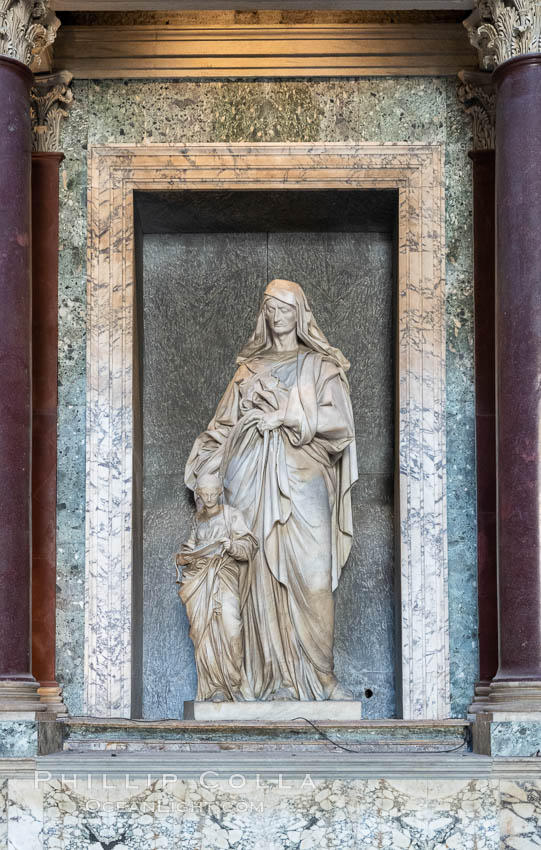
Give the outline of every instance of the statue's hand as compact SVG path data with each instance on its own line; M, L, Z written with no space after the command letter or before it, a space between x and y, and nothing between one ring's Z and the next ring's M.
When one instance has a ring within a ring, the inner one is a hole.
M284 421L284 412L279 410L275 411L272 411L263 415L261 419L257 423L257 427L262 434L266 431L274 430L282 426Z
M224 552L225 552L231 555L231 557L237 560L246 560L243 549L231 540L227 540L223 545Z
M257 424L263 418L265 414L261 410L257 408L253 408L242 417L242 421L244 425L248 425Z
M182 553L181 554L180 552L176 554L175 561L176 566L183 566L187 564L188 563L185 557Z

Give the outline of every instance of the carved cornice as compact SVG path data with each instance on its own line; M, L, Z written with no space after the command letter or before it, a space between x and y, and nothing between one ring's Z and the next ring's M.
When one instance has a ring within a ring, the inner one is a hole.
M79 26L63 26L55 46L55 65L69 68L77 79L148 78L315 77L339 76L358 77L420 75L454 75L462 68L476 68L476 54L466 40L461 24L301 24L292 25L178 26L173 25Z
M460 72L459 76L461 83L458 93L459 98L463 105L465 110L472 117L473 147L476 150L491 149L495 148L495 129L496 95L495 89L490 81L490 75L479 73Z
M36 77L31 93L31 109L33 140L33 149L37 152L55 152L60 150L60 127L62 118L66 118L73 103L73 95L70 85L73 75L66 70L53 74Z
M47 0L0 0L0 55L15 59L27 65L31 65L43 50L53 43L60 23L54 12L50 10Z
M480 68L492 70L505 61L519 55L541 52L541 0L478 0L477 9L463 22L469 32L471 44L478 49Z

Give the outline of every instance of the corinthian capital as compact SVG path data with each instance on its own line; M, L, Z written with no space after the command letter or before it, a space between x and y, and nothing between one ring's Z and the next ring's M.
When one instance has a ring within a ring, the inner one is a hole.
M478 0L477 9L463 22L469 32L471 42L478 50L480 67L491 70L512 57L524 54L541 52L541 0Z
M31 92L31 108L33 139L33 150L39 152L55 152L60 150L60 130L61 120L66 117L73 103L73 94L70 88L72 74L67 71L62 71L57 73L36 77Z
M461 71L459 75L461 82L458 93L459 98L465 110L471 117L472 121L473 143L475 150L491 149L495 147L495 127L496 93L491 81L491 75L486 73Z
M40 53L54 41L60 22L49 8L47 0L0 0L0 54L18 60L27 65L31 64Z

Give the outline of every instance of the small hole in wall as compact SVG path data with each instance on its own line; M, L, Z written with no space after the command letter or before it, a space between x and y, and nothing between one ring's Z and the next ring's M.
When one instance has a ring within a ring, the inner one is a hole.
M373 691L369 688L368 687L365 691L365 697L368 699L372 697L373 695Z

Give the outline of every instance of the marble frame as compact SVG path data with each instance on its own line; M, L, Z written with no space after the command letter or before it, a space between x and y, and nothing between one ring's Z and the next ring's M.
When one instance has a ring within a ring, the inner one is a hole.
M399 535L397 640L400 654L397 677L404 719L441 719L450 716L450 698L447 577L445 393L445 246L443 145L395 143L330 144L218 143L186 145L109 145L89 149L88 326L87 361L85 640L84 683L85 714L95 716L131 716L132 706L132 559L134 391L133 351L135 275L133 191L137 190L224 189L397 188L399 195L398 250L398 377L397 426Z

